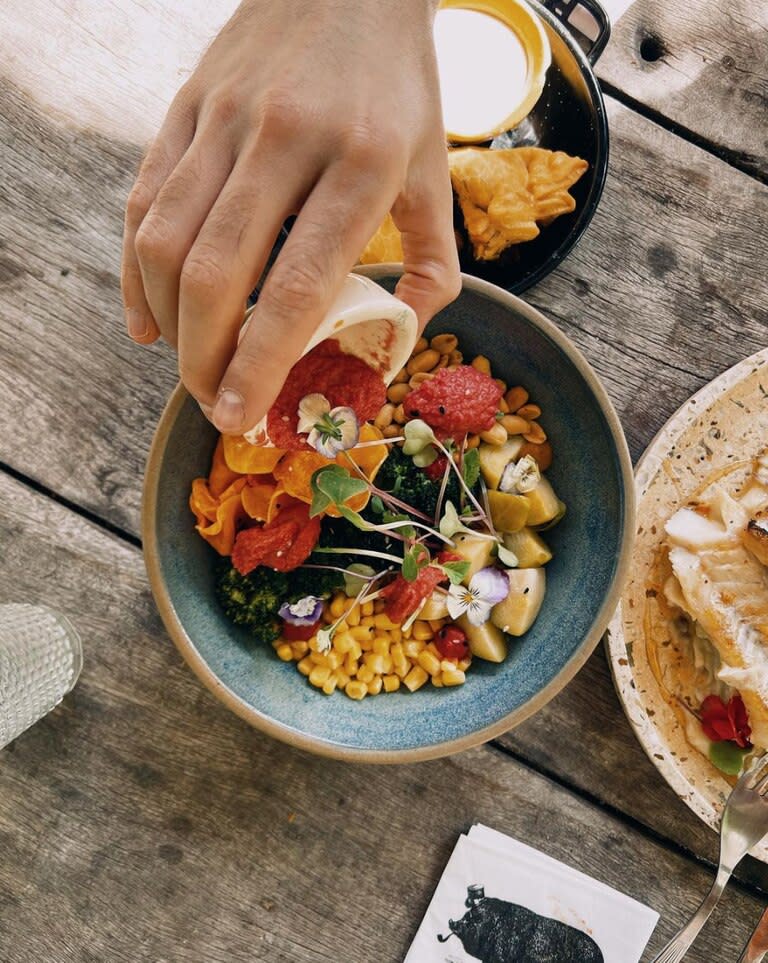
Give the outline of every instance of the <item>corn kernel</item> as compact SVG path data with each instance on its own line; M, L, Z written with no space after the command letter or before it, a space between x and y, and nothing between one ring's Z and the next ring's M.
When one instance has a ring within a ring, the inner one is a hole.
M441 654L434 642L429 642L425 647L425 651L429 652L435 656L439 661L442 657Z
M345 632L349 631L349 626L346 620L343 619L337 623L336 630L338 632Z
M374 616L374 623L377 629L384 629L386 630L398 628L397 623L392 622L386 614L380 613Z
M345 612L347 600L345 594L337 593L333 598L330 604L330 612L334 619L340 618Z
M370 695L376 695L380 693L382 689L383 683L381 675L376 675L372 681L368 683L367 690Z
M311 652L315 652L315 653L320 651L320 643L317 636L313 635L308 641L308 648Z
M350 608L345 617L347 622L350 627L354 627L359 626L361 619L361 614L359 605L355 604Z
M299 661L297 664L297 668L302 675L308 676L313 668L314 668L314 664L311 660L309 656L307 656Z
M401 629L403 640L407 640L412 638L412 625L407 628L403 628Z
M337 686L337 681L335 675L330 675L328 679L323 682L321 688L324 694L331 695L335 690ZM311 676L310 679L311 682Z
M383 676L383 687L386 692L393 692L400 688L400 679L398 675L392 674Z
M327 665L327 657L325 653L315 652L309 652L308 657L313 665Z
M364 616L361 620L361 626L369 626L374 627L374 621L375 617L373 613L369 615ZM370 602L371 606L374 604Z
M431 678L431 682L434 687L440 688L444 686L441 676L439 674L429 677Z
M383 655L389 654L391 644L388 638L382 635L378 635L373 641L372 650L375 653Z
M434 619L429 621L429 625L432 630L433 634L437 634L441 630L445 623L446 619Z
M384 611L386 602L382 599L378 599L373 602L374 608L374 613L380 613Z
M460 685L464 683L466 679L465 673L458 669L451 671L443 671L441 674L442 681L445 686L451 686Z
M371 669L376 674L381 674L384 670L385 667L384 656L376 653L369 653L364 656L365 665Z
M343 668L347 675L353 677L357 674L358 666L358 659L351 652L346 656Z
M335 620L330 610L330 605L326 604L324 608L322 618L325 625L332 624Z
M283 642L277 646L276 651L279 658L283 661L292 661L293 656L292 647L289 642Z
M412 667L410 661L403 657L402 661L397 663L392 663L396 674L402 681L408 675Z
M369 682L373 680L375 673L367 664L358 669L357 674L357 679L367 685Z
M399 627L395 629L389 630L389 634L390 638L393 643L398 643L402 641L402 631Z
M461 670L466 672L470 666L472 661L471 656L466 657L466 658L459 660L457 664L457 668Z
M339 668L333 673L333 677L336 681L337 686L342 689L344 689L350 680L350 676L341 668Z
M362 652L361 644L356 639L354 643L348 654L353 657L356 661L360 659Z
M362 682L356 680L352 680L347 685L344 690L347 696L355 700L361 700L368 694L367 685Z
M383 665L382 672L384 674L388 674L392 672L393 664L392 657L388 654L381 656Z
M373 649L373 638L369 638L359 642L358 644L362 652L371 652Z
M309 675L309 680L312 685L319 687L323 685L330 676L331 672L328 666L320 665L315 665L312 669Z
M429 677L428 673L420 665L415 665L403 680L404 684L412 693L420 688L428 681Z
M371 601L367 601L362 604L361 608L363 617L373 616L374 612L374 603Z
M389 653L394 660L401 658L404 654L402 642L394 642L390 647Z
M363 641L373 637L375 629L373 625L362 625L362 624L350 629L350 634L352 638L358 641Z
M430 676L435 676L439 674L441 670L441 664L439 659L435 657L432 653L425 650L420 653L418 657L418 663L424 670L428 672Z
M441 671L446 672L452 672L456 671L458 667L456 661L448 659L443 659L440 664L441 666Z
M415 661L424 647L424 642L417 640L407 640L403 645L403 649L405 656Z
M337 632L334 636L333 641L333 646L336 651L343 655L347 654L353 647L356 641L351 632L345 632L341 633Z
M412 627L412 638L420 640L431 640L433 636L433 632L428 623L423 621L417 620Z
M307 653L309 651L308 642L303 640L298 640L291 643L292 656L294 660L298 660L304 657Z
M332 650L326 654L326 663L333 672L342 665L343 659L343 655L337 651Z
M276 651L278 647L282 644L283 640L279 638L271 642L272 647Z

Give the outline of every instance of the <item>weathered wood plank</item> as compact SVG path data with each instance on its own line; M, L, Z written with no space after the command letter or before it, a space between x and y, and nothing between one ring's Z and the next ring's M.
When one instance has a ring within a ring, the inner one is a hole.
M597 74L632 98L722 150L729 159L765 179L768 175L768 142L766 138L766 121L768 117L768 59L766 52L768 9L764 3L740 0L720 4L711 0L691 0L685 3L670 3L665 0L636 0L614 27L611 40L598 65Z
M695 862L653 842L596 806L585 802L488 746L439 762L393 768L354 767L305 755L259 735L216 703L183 665L157 622L139 551L0 474L0 539L4 548L3 597L46 601L73 616L83 634L86 656L82 679L64 705L16 741L0 768L0 956L11 963L56 960L213 963L238 960L386 963L402 959L458 834L477 819L510 833L664 911L653 945L656 950L684 919L708 884L710 874ZM756 898L733 886L690 959L700 962L734 955L762 908Z

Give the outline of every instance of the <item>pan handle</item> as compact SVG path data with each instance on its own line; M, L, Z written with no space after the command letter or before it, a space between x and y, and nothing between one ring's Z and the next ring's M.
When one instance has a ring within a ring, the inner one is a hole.
M602 53L610 37L611 31L610 19L598 0L540 0L546 8L552 12L575 38L584 51L590 63L594 65ZM597 35L594 40L586 34L571 22L572 15L580 8L585 11L597 26Z

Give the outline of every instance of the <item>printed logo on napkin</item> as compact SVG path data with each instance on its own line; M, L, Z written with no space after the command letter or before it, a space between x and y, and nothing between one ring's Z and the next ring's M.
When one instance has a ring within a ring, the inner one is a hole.
M484 826L476 825L458 841L404 963L599 963L638 963L658 920L658 914L644 905L579 872L507 836Z

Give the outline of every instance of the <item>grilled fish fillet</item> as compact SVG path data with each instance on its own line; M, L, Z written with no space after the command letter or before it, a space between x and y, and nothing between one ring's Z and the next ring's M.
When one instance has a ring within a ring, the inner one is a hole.
M768 570L746 546L744 537L750 518L750 509L720 489L713 488L707 500L700 502L695 510L683 507L666 524L672 569L681 590L676 601L690 618L700 625L718 652L722 663L717 675L719 679L740 693L747 708L754 744L768 748ZM756 488L752 487L754 502L757 494Z

